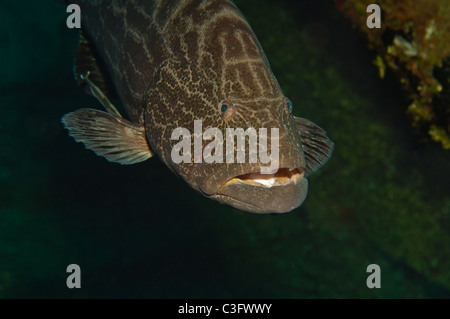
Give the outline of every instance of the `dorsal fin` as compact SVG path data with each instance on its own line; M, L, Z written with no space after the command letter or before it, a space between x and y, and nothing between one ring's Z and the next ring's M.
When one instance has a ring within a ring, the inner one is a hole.
M106 67L101 62L93 46L86 35L82 32L80 32L80 38L78 48L75 59L74 70L74 75L77 82L80 86L84 88L87 93L91 94L89 86L83 78L83 76L89 72L89 79L110 99L117 98L117 95L112 84L112 82L107 73Z

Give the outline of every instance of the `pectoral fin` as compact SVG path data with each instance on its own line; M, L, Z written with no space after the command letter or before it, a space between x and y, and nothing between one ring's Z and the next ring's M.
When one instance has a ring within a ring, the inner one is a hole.
M69 134L78 142L82 142L87 148L111 162L115 162L121 164L132 164L144 161L153 155L146 138L144 126L140 124L133 123L124 119L105 112L92 109L82 109L67 114L62 117L62 121L65 127L69 130Z
M306 162L306 175L313 173L326 163L331 156L335 144L327 137L325 130L308 120L303 118L295 117L295 121L300 134Z

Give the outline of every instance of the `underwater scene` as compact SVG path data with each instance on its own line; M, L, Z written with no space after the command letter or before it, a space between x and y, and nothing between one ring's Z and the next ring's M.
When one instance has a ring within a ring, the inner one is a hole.
M257 210L225 200L207 199L209 188L196 189L187 177L160 159L167 150L145 149L134 155L134 165L120 165L121 157L109 161L88 149L101 150L84 140L92 137L91 131L77 138L84 143L75 143L74 128L60 120L64 115L85 108L100 110L106 120L116 119L146 144L146 133L173 126L173 120L154 115L155 125L137 126L117 96L110 99L124 118L114 117L101 104L103 93L90 94L97 86L76 83L74 65L81 29L68 27L70 12L63 1L6 1L0 3L0 207L0 298L364 298L450 298L450 2L446 0L378 0L234 0L258 38L286 100L290 118L303 117L320 128L316 133L325 139L309 154L308 142L303 139L304 153L294 170L280 169L287 177L308 180L291 211L273 209L289 201L276 195L255 197L254 202L265 201ZM219 111L226 122L240 112L231 101L220 103ZM194 178L218 178L220 172L212 167ZM240 188L234 196L253 197L250 186ZM250 184L246 170L235 183ZM208 118L209 112L196 111L196 118ZM119 20L111 30L109 36L121 30ZM379 4L381 20L377 20L377 7L368 8L373 3ZM182 98L180 91L173 90L172 98ZM69 287L74 277L82 286ZM303 132L295 132L295 138L304 138ZM85 120L94 119L97 113L91 113ZM273 184L282 178L275 174Z

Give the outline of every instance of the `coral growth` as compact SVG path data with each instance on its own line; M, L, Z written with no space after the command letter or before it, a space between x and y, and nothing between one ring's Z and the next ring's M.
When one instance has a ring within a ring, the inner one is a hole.
M379 70L380 77L384 77L386 66L397 74L408 93L411 102L407 109L413 125L421 132L427 133L434 141L441 143L444 149L450 149L450 13L450 2L437 0L411 0L399 1L381 0L377 2L381 6L382 16L381 29L371 29L367 27L366 22L367 16L366 7L374 1L368 0L347 0L338 2L338 7L345 12L348 16L367 36L370 48L375 49L377 53L375 64Z

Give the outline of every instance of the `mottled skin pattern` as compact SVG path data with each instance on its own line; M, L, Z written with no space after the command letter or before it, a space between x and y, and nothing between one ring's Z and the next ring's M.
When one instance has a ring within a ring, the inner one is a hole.
M257 212L265 209L254 204L258 199L251 204L236 204L231 196L217 193L218 188L227 180L237 175L259 171L260 164L174 164L170 157L172 146L178 142L170 139L173 129L183 126L193 132L194 119L203 120L203 130L216 126L225 132L226 127L257 128L279 128L280 140L280 167L304 169L305 163L300 137L293 118L286 109L286 98L283 94L264 53L250 26L234 4L227 0L166 0L154 1L134 0L123 0L99 1L71 1L80 5L83 29L101 57L109 72L130 120L144 124L151 149L173 170L182 177L195 189L208 196L242 209ZM278 190L261 194L256 190L248 190L243 187L241 191L248 191L250 196L260 196L263 203L271 196L279 196L296 190ZM220 106L224 100L233 103L235 111L234 117L227 122L221 117Z

